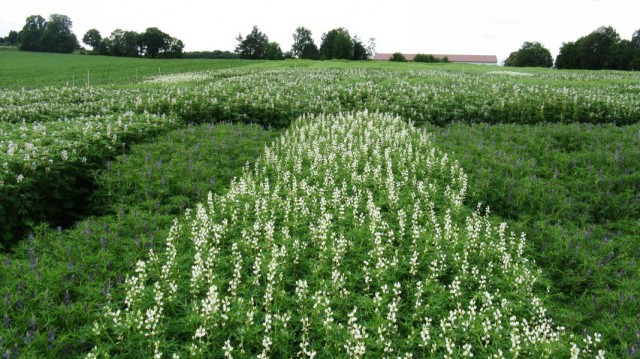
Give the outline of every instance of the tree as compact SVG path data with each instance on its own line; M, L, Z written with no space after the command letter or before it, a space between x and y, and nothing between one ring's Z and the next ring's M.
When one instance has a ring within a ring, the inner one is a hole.
M59 14L52 14L47 22L45 23L41 39L41 51L64 53L72 53L78 46L78 42L76 37L71 30L72 22L68 16Z
M605 64L605 68L619 70L631 70L633 69L632 65L635 55L633 47L630 41L625 39L613 45L610 50L608 59Z
M353 42L347 30L343 28L331 29L328 33L323 34L320 49L320 56L324 59L351 59L353 56Z
M400 62L407 62L407 60L403 54L399 52L395 52L397 53L393 53L389 60L389 61Z
M18 43L18 32L11 30L8 35L5 39L5 41L8 46L16 46Z
M19 49L25 51L41 51L41 40L44 30L46 20L42 16L38 15L32 15L27 18L25 24L19 34L19 43L20 41Z
M553 66L553 60L550 51L538 42L525 42L520 49L511 53L505 61L505 66L522 67L546 67L548 68Z
M294 57L302 59L316 59L318 56L318 49L313 40L311 31L303 27L298 27L293 35L294 43L293 43L291 52Z
M83 37L82 41L86 44L92 47L94 51L98 50L100 46L100 42L102 41L102 37L100 33L97 29L91 29L87 31Z
M572 69L579 68L579 63L580 63L578 55L577 46L575 42L567 42L562 44L555 62L555 67L559 69Z
M355 60L365 60L369 59L367 50L361 41L357 36L354 36L352 40L353 48L353 52L352 59Z
M276 42L269 42L267 46L265 54L265 58L268 60L282 60L284 59L284 55L278 43Z
M580 53L580 60L581 68L588 69L601 69L606 68L606 63L612 63L610 56L614 45L620 42L620 37L616 30L609 26L610 27L601 27L596 30L579 41L581 45L579 49Z
M630 63L630 69L633 70L639 70L640 68L640 29L636 30L638 31L635 31L632 37L630 42L631 48L634 54L632 59Z
M375 50L376 46L375 42L375 38L371 37L373 38L369 38L367 45L367 53L368 59L372 59L375 55Z
M110 36L102 41L100 48L100 54L106 55L117 56L134 57L139 56L141 51L140 44L140 35L133 31L125 31L121 29L117 29L112 32Z
M171 58L181 58L183 54L183 50L185 46L183 42L180 40L172 37L168 45L168 50L167 50L163 53L164 57Z
M269 42L267 35L259 31L258 27L254 26L250 34L244 38L240 34L236 39L238 42L235 52L239 54L240 58L245 59L264 59L266 56L267 49Z
M146 29L144 33L140 34L140 39L142 51L146 57L152 58L157 57L160 52L166 49L168 51L171 44L172 37L167 34L163 32L156 27L152 27Z
M621 40L619 34L611 27L603 27L597 29L588 35L580 38L574 42L564 43L556 60L556 68L589 69L596 69L613 68L620 62L615 58L617 54L625 53L620 50L619 44Z

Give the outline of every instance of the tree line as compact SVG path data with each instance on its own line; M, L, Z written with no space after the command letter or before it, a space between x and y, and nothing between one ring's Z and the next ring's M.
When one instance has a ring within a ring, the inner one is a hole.
M555 60L555 68L562 69L582 69L597 70L601 69L622 70L640 70L640 29L634 32L630 40L622 39L616 30L610 26L606 27L602 26L587 35L581 37L577 40L563 43ZM538 42L525 42L519 50L512 52L505 61L505 66L524 67L553 67L554 63L550 51Z
M297 28L293 34L293 43L290 51L283 52L278 43L269 41L268 36L259 30L255 25L251 31L245 38L240 34L236 39L238 43L234 51L243 59L258 59L277 60L287 58L310 59L316 60L323 59L367 60L373 57L375 50L375 40L371 37L366 47L357 35L351 36L348 30L342 27L333 29L322 35L320 47L316 45L313 39L311 30L301 26Z
M180 40L175 38L155 27L150 27L141 33L119 29L114 30L108 38L103 38L98 30L94 29L88 30L83 37L83 42L92 47L94 51L101 55L133 57L143 56L151 58L181 58L185 44Z
M184 44L181 40L175 38L155 27L149 27L142 33L117 29L113 31L109 37L103 38L98 30L94 29L87 30L81 41L93 48L94 52L104 55L119 56L129 56L133 57L142 56L154 58L159 57L173 58L182 56ZM72 31L72 21L68 16L59 14L52 14L47 21L41 15L33 15L28 17L21 31L11 31L7 37L0 39L0 44L15 46L24 51L31 51L69 53L81 48L76 36Z

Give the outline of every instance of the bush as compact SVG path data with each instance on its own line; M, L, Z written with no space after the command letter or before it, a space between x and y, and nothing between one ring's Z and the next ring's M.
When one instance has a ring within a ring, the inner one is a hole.
M390 61L403 62L407 62L407 60L403 54L398 52L395 53L394 52L389 60Z

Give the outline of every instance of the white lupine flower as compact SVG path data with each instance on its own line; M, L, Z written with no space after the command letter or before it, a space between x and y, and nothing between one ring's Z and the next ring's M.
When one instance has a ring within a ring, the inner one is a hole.
M466 193L466 176L459 166L433 146L430 136L395 117L360 113L331 116L321 115L301 118L278 140L268 147L253 169L247 169L243 176L235 180L225 196L207 198L207 204L186 212L187 237L183 243L194 247L191 259L175 251L181 235L169 236L164 253L151 253L148 261L128 279L124 314L108 316L104 329L114 330L130 316L146 318L130 329L158 336L146 344L151 349L155 340L162 340L165 333L163 304L171 295L191 296L192 302L184 308L197 331L183 347L193 355L202 355L214 345L206 337L233 329L262 332L248 346L262 348L259 357L275 355L271 348L280 341L281 330L293 336L298 356L314 358L321 334L335 330L349 335L337 346L347 357L379 356L402 357L422 349L435 356L478 356L488 352L501 356L504 348L491 347L508 339L512 356L548 344L567 340L548 317L543 302L533 294L539 272L523 256L524 238L506 234L506 225L497 225L482 208L469 216L458 210ZM345 296L373 304L370 312L357 318L357 307L344 313ZM446 309L437 315L427 300L435 293L449 298ZM240 341L232 348L230 336L222 347L226 357L247 355ZM580 342L590 347L570 349L596 352L599 334ZM179 278L174 267L178 259L192 269ZM227 97L248 105L249 98L242 93L229 92ZM190 281L189 288L176 288L177 279ZM398 329L401 324L414 326L407 333ZM411 205L398 208L393 204L411 200ZM376 346L369 347L369 335L375 336ZM408 341L423 349L404 347ZM289 324L298 320L301 327ZM498 334L504 339L492 340Z

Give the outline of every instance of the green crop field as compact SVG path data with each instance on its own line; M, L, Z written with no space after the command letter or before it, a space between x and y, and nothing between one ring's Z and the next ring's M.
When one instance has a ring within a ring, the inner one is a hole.
M514 69L475 65L329 61L157 60L0 51L0 353L5 357L161 357L402 357L637 357L640 346L640 116L640 75L633 72Z

